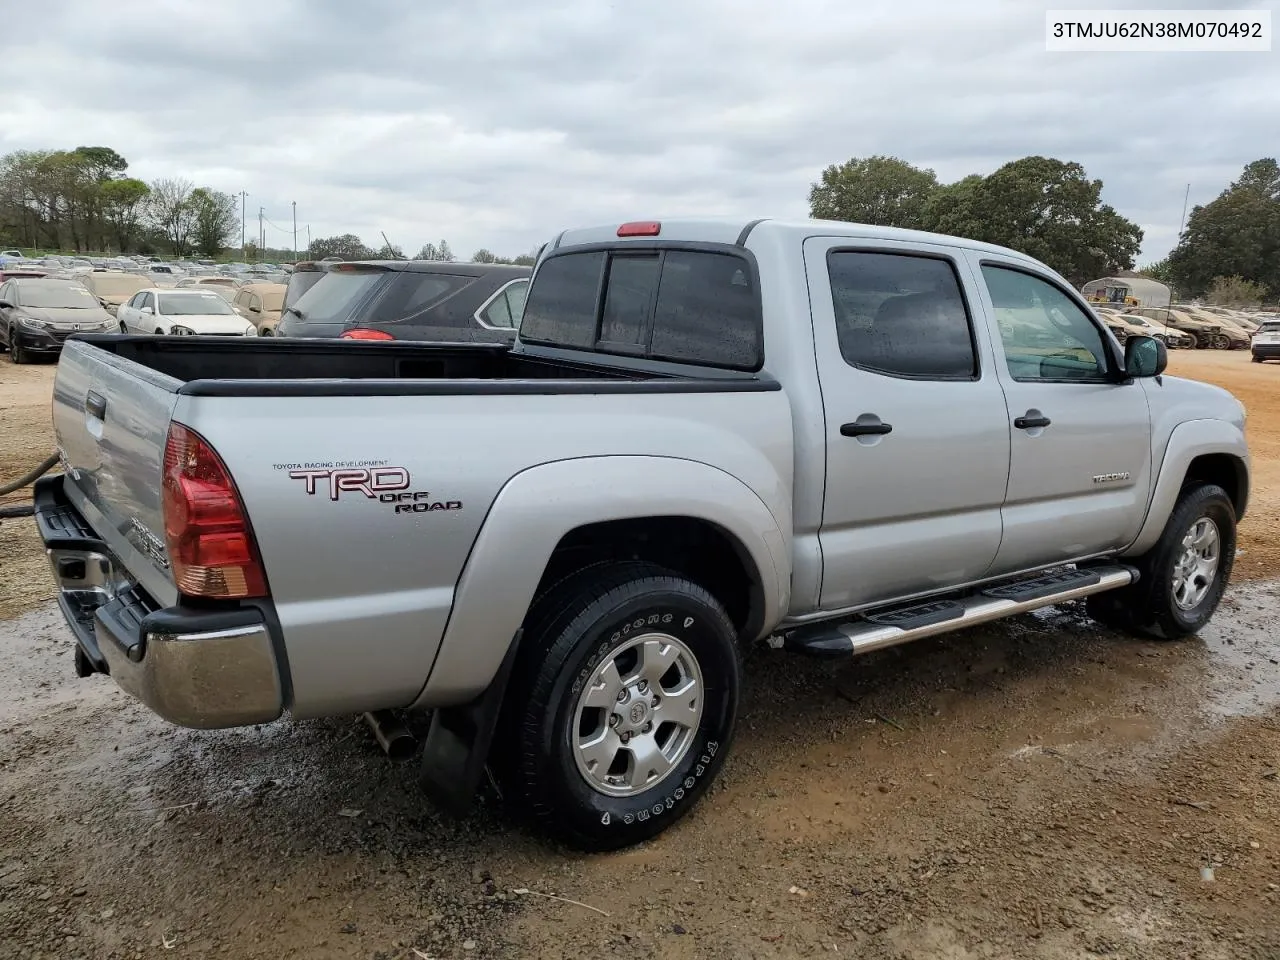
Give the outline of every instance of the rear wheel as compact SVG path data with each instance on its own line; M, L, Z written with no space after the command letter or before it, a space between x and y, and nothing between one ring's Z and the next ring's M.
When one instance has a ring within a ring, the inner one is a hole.
M1086 605L1091 616L1107 625L1131 630L1160 639L1176 639L1196 633L1208 623L1222 597L1232 569L1236 547L1236 523L1234 506L1225 491L1219 486L1208 484L1184 489L1156 545L1134 563L1140 574L1138 582L1128 587L1090 597Z
M1189 341L1187 345L1187 349L1198 349L1202 348L1201 342L1195 334L1187 333L1186 335Z
M609 850L633 844L656 835L687 813L718 773L728 749L736 718L740 670L736 631L721 605L703 588L650 563L597 565L562 582L538 600L530 614L506 714L500 724L497 760L512 793L543 827L581 850Z

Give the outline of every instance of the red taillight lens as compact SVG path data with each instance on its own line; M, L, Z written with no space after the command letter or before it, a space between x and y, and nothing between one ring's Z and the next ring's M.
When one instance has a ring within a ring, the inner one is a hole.
M356 328L342 332L339 337L344 339L365 340L388 341L395 340L391 334L381 331L368 329Z
M660 232L660 222L654 221L626 222L617 229L617 236L621 237L644 236L658 236Z
M200 435L179 423L170 424L164 456L162 498L165 534L171 564L180 593L192 597L227 598L263 597L268 594L265 575L249 523L237 491L221 458Z

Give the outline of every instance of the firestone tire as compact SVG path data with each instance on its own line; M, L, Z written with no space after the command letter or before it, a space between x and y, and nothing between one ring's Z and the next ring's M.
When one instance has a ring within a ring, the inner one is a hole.
M1129 587L1090 597L1087 606L1090 615L1103 623L1157 639L1174 640L1195 634L1207 624L1217 608L1230 577L1236 549L1236 514L1228 494L1219 486L1208 484L1184 489L1156 545L1134 563L1140 573L1140 580Z
M510 751L497 764L510 796L545 830L581 851L607 851L651 839L687 814L718 774L730 746L736 721L741 670L736 631L720 603L702 587L651 563L600 564L563 581L539 599L531 610L496 748ZM622 736L615 731L651 717L652 733L627 733L635 747L605 745L605 758L592 767L583 758L592 751L583 741ZM671 755L666 772L649 774L639 758L664 735ZM677 658L663 679L647 686L639 677L647 658L660 665L678 647ZM688 710L690 688L699 702L696 721L682 713L683 726L668 719L662 708ZM695 674L701 686L671 686L677 691L667 696L667 677L691 683ZM623 693L635 694L637 682L644 692L627 708ZM619 677L617 700L604 677ZM639 650L634 668L627 665L632 650ZM583 705L597 699L609 706Z

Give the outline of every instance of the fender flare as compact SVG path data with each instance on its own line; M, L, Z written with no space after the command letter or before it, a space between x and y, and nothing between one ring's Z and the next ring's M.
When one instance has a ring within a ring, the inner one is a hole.
M735 539L757 570L764 603L763 631L773 627L789 605L789 500L782 500L788 513L781 522L749 486L721 469L696 461L665 457L619 455L563 460L532 467L512 477L494 499L460 576L446 628L428 678L413 707L440 707L468 702L484 691L495 677L523 621L553 550L566 534L587 524L652 516L681 516L713 523Z
M1243 433L1233 424L1221 420L1201 419L1184 422L1175 427L1170 436L1149 503L1147 514L1138 535L1122 555L1129 557L1144 554L1157 542L1176 503L1190 464L1195 458L1210 454L1224 454L1239 461L1247 479L1250 458Z

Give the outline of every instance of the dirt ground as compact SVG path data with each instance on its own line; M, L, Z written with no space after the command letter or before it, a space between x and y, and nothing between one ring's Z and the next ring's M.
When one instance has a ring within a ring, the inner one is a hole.
M531 835L487 793L470 820L450 821L422 800L412 764L390 765L355 718L202 733L168 726L122 695L107 678L74 679L69 642L27 520L0 522L0 634L0 958L210 957L409 960L477 957L780 958L826 956L947 959L1280 958L1280 649L1274 626L1280 607L1280 551L1271 530L1279 508L1280 366L1250 364L1246 353L1174 353L1173 371L1229 386L1249 407L1255 479L1250 516L1242 528L1237 583L1204 637L1176 644L1139 642L1098 628L1069 606L835 665L798 660L763 647L749 652L739 738L717 786L681 824L649 844L617 854L581 857ZM47 454L50 368L0 365L0 481Z

